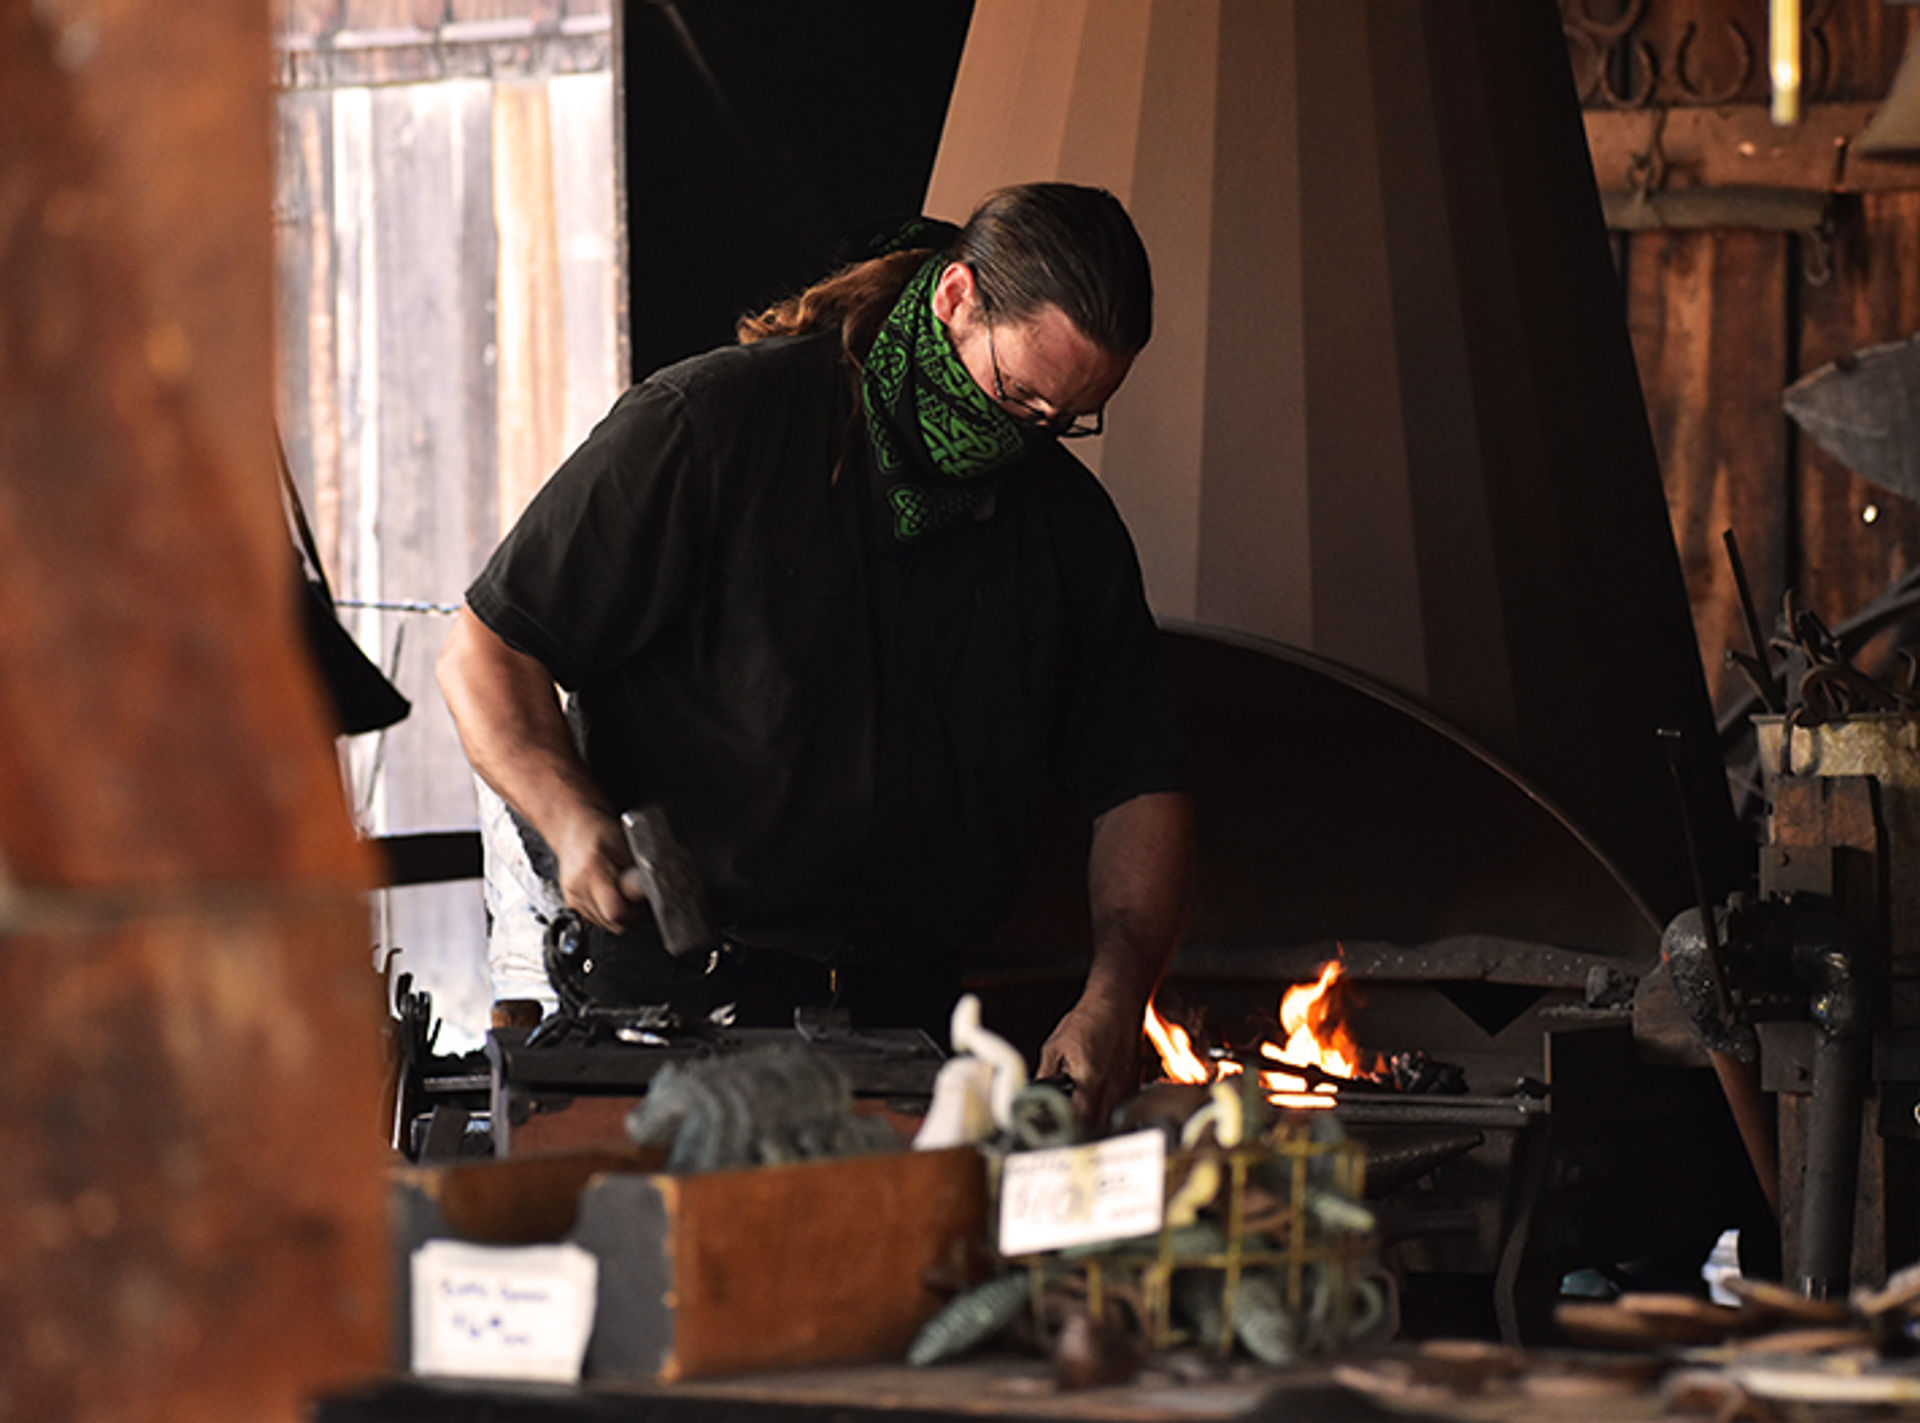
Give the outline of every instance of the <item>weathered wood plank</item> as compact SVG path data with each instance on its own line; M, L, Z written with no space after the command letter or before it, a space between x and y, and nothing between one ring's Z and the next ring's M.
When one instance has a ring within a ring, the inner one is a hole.
M1820 96L1838 102L1877 101L1886 94L1911 36L1920 28L1920 18L1909 4L1886 4L1871 0L1837 0L1824 7L1824 15L1806 51L1805 65L1809 83L1817 86Z
M504 83L494 93L494 193L499 245L498 284L499 510L503 533L563 456L566 346L555 206L550 108L544 83Z
M618 386L610 69L591 75L555 75L514 85L496 113L497 84L486 80L306 91L281 96L283 337L296 458L337 593L347 601L455 603L516 509L609 405ZM346 747L354 799L370 830L389 832L472 824L472 777L432 680L432 662L448 623L436 615L349 608L342 619L415 704L412 716L380 737L357 738ZM383 894L378 905L380 943L402 949L418 986L431 992L456 1047L487 1021L478 886L458 883ZM502 515L503 453L518 473L512 510ZM496 276L505 271L512 285L496 312ZM499 420L502 397L515 426Z
M330 581L340 565L340 438L334 277L331 166L332 98L325 94L282 94L276 104L277 165L276 242L278 263L277 330L279 354L278 408L281 437Z
M1627 264L1629 322L1709 687L1715 705L1723 709L1747 684L1722 664L1727 647L1747 648L1737 595L1722 542L1725 529L1735 531L1756 600L1763 610L1777 609L1787 574L1785 424L1777 400L1787 372L1785 292L1788 239L1779 233L1643 233L1632 238Z
M467 578L475 532L467 526L474 447L488 442L488 427L473 428L471 386L490 379L465 309L472 292L454 255L463 252L469 173L488 156L466 152L466 115L475 107L486 112L487 86L469 83L383 89L374 95L376 286L381 295L374 330L382 417L374 450L379 550L378 570L366 569L353 594L366 599L455 602ZM384 665L400 645L404 690L415 699L415 713L387 733L386 763L414 769L405 779L389 775L378 792L372 828L384 833L462 823L472 809L458 745L427 734L444 718L428 667L416 662L436 650L439 622L429 614L381 613L376 639L366 646Z
M448 255L472 250L467 224L493 218L470 194L486 187L491 155L471 138L487 132L491 93L484 82L465 82L383 89L373 95L374 214L380 419L376 450L378 574L355 592L382 601L456 603L470 574L474 545L494 531L473 528L475 465L484 475L492 450L491 405L492 372L484 357L487 334L472 312L486 303L463 264ZM476 819L470 770L433 679L433 662L449 623L438 615L391 611L368 616L377 633L365 645L414 704L408 719L356 749L367 829L385 833L469 825ZM382 945L404 951L402 963L449 1021L469 1025L483 1020L490 997L484 977L484 915L477 883L390 890L381 896Z
M283 95L276 100L274 115L274 237L275 271L276 427L302 500L311 518L315 500L309 453L312 440L313 405L305 396L311 377L309 309L316 292L311 222L327 212L326 172L318 141L327 121L325 96ZM330 281L317 287L330 300Z
M464 90L459 112L461 162L457 261L461 284L459 300L464 327L461 350L462 386L469 435L465 452L464 507L465 564L442 569L453 576L436 596L440 601L459 602L466 586L496 544L499 531L497 337L496 301L499 246L495 217L492 86L473 85Z
M552 78L548 86L553 139L555 211L566 352L562 448L571 451L606 412L624 382L619 367L620 282L622 266L614 244L614 104L611 72Z
M452 42L475 37L466 31L494 27L509 32L517 28L548 30L611 17L611 0L276 0L274 11L274 42L281 51L312 52L344 30L355 43L385 34L393 39L406 30Z
M432 30L447 18L447 0L342 0L341 29L349 31Z
M343 0L274 0L274 33L276 46L309 43L332 34L341 25Z
M477 21L526 18L540 24L556 23L561 13L561 0L447 0L448 19L455 23L469 23Z
M1798 126L1774 126L1765 107L1757 105L1617 111L1587 110L1585 119L1597 182L1603 192L1630 192L1654 164L1668 189L1734 188L1780 188L1820 193L1904 190L1920 187L1920 167L1870 160L1850 152L1849 146L1878 110L1878 102L1813 105Z
M283 90L322 89L374 85L433 83L466 78L539 79L552 74L601 72L611 67L611 25L606 16L585 16L552 23L520 17L452 23L436 29L340 33L325 42L290 42L278 51L276 84Z
M376 477L380 383L376 334L380 295L373 249L376 182L372 135L372 94L365 89L339 91L332 103L331 170L333 175L332 242L336 387L332 403L337 424L338 533L334 588L337 596L359 596L362 588L377 587L377 548L367 492ZM377 627L366 627L371 620L350 614L342 619L353 630L377 638Z

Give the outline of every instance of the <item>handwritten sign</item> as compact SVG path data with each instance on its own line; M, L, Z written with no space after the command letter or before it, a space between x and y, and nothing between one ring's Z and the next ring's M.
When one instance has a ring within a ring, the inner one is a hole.
M1150 1234L1161 1227L1164 1204L1165 1139L1159 1131L1149 1130L1086 1145L1012 1154L1004 1160L1001 1186L1000 1251L1015 1256Z
M492 1247L435 1239L416 1249L411 1258L412 1367L422 1375L578 1382L593 1322L598 1268L592 1254L574 1245Z

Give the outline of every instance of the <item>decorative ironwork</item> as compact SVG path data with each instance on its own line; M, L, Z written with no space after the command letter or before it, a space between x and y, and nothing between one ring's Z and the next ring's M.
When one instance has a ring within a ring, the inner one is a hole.
M1561 0L1560 12L1581 104L1590 108L1633 110L1657 106L1716 106L1763 99L1767 75L1761 60L1765 35L1756 38L1753 18L1725 16L1696 0L1580 0ZM1844 84L1829 28L1839 0L1807 0L1802 16L1803 94L1809 102L1831 98ZM1764 25L1764 5L1755 0L1755 11Z
M1623 42L1644 17L1650 0L1623 0L1619 13L1610 20L1598 20L1587 10L1587 0L1562 0L1563 27L1571 47L1575 49L1574 70L1582 104L1592 106L1600 97L1608 108L1640 108L1651 100L1658 75L1657 58L1651 45L1642 40L1629 45L1625 53L1629 59L1637 59L1638 79L1624 93L1619 89L1615 71L1623 66L1614 58Z
M1754 73L1754 45L1737 22L1730 19L1723 21L1722 29L1730 38L1737 58L1731 77L1718 84L1708 85L1695 82L1689 61L1700 27L1693 22L1688 23L1676 50L1674 60L1674 78L1685 103L1710 106L1733 102L1747 87Z

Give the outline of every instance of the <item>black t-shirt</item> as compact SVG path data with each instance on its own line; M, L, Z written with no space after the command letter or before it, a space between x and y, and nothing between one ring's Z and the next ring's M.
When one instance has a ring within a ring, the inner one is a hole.
M661 802L704 876L715 921L740 942L901 964L938 959L992 936L1016 901L1054 790L1092 817L1140 793L1184 788L1177 736L1157 682L1155 636L1131 543L1111 501L1087 469L1054 443L1043 446L1001 482L989 516L904 548L882 529L856 393L836 334L728 347L665 369L629 391L543 488L467 593L473 612L512 647L540 660L570 694L569 714L583 757L617 807Z

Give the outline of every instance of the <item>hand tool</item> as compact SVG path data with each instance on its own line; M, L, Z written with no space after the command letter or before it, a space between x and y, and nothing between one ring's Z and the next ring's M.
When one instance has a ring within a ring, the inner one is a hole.
M676 959L713 951L719 945L707 918L704 887L696 866L672 830L664 808L656 804L629 810L620 820L665 949Z

